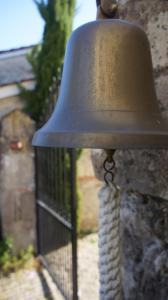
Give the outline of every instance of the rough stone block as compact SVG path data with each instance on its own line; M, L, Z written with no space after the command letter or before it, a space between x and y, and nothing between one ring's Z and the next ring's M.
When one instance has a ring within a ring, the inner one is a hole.
M0 144L1 148L0 161L0 189L1 195L0 202L1 212L2 230L4 236L9 236L13 239L14 247L14 251L17 253L20 249L24 249L30 244L36 245L35 244L35 186L34 153L31 144L32 136L35 129L34 122L25 114L21 111L15 109L1 120L1 135ZM11 143L17 142L18 140L23 146L19 149L11 147Z

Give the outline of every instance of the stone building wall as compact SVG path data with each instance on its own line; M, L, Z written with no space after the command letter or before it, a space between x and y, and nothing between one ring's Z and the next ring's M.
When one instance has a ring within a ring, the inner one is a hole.
M22 110L23 105L18 96L1 99L0 106L0 183L0 216L3 236L10 236L13 240L14 250L16 253L22 249L25 249L30 244L35 245L35 186L34 163L34 153L31 145L31 141L35 128L35 124Z
M162 150L158 151L152 150L131 150L116 151L115 156L116 165L115 174L115 180L121 188L121 232L123 255L123 279L124 299L129 300L168 300L168 233L168 150ZM143 27L147 34L150 41L158 100L163 114L168 117L168 0L118 0L119 6L120 18L132 21ZM103 180L102 164L106 154L100 150L92 150L92 157L96 175L99 180Z

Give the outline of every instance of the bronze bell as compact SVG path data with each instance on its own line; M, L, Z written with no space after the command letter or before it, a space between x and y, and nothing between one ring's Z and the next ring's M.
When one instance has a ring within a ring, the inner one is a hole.
M164 148L168 147L168 125L161 115L158 104L155 91L151 58L150 47L147 37L143 30L131 23L119 20L98 20L84 25L73 32L69 41L66 52L60 93L59 98L54 111L50 119L41 129L37 131L33 139L33 145L38 146L62 147L101 148L107 149L116 148Z

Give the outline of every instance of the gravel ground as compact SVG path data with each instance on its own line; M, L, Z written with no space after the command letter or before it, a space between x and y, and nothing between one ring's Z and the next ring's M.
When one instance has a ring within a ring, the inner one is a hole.
M24 269L15 273L11 273L8 277L4 277L0 278L0 300L63 300L65 299L63 297L52 280L46 269L41 269L40 272L34 269ZM79 300L98 300L98 292L99 288L98 283L98 259L97 234L91 234L78 241L78 269L79 291Z
M1 278L0 281L0 300L55 300L64 300L59 291L53 282L47 271L44 269L40 272L36 272L38 271L31 269L33 270L21 270L18 272L10 274L10 276Z
M78 269L79 291L79 299L82 300L98 300L99 285L98 264L98 245L97 247L98 239L98 235L96 234L91 234L78 241Z

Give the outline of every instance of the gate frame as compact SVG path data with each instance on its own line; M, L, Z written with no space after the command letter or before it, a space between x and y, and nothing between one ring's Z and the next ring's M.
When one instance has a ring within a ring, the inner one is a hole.
M78 272L77 249L77 213L76 215L77 207L76 184L76 149L71 148L70 151L71 154L70 157L71 172L70 179L71 190L70 195L71 217L71 234L72 256L72 281L73 293L72 300L78 300ZM58 283L50 270L50 269L45 258L41 253L40 244L40 230L39 221L40 223L39 214L39 208L44 209L44 208L41 204L40 206L40 201L38 195L38 157L37 159L38 153L38 148L35 148L35 178L36 186L35 190L36 202L36 208L35 206L36 212L36 251L43 265L47 270L50 275L63 296L65 297L65 296ZM51 216L55 218L61 223L57 213ZM49 210L48 213L50 213Z

